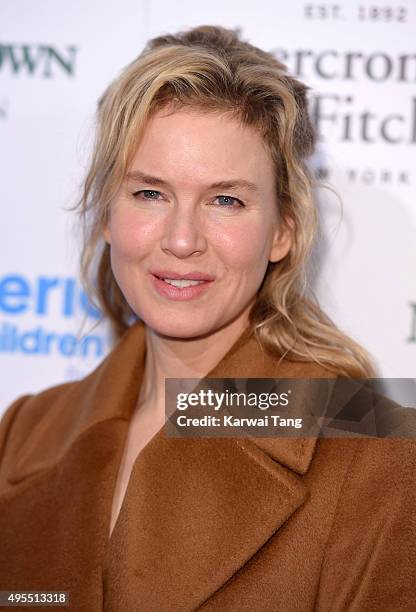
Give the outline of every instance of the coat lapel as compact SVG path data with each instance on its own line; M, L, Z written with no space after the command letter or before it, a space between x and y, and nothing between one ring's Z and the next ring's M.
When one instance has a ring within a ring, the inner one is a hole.
M151 611L195 610L239 571L308 498L309 492L301 476L308 470L316 444L317 438L277 439L179 439L166 436L166 425L142 450L135 462L122 508L108 547L104 567L105 600L109 610L132 609L140 601L140 609ZM284 363L280 364L264 353L255 339L245 332L218 365L208 374L206 378L261 378L322 376L322 369L306 371L304 365Z
M143 372L145 344L144 326L138 322L127 333L99 368L82 381L45 392L29 400L26 413L33 420L29 441L17 464L10 469L8 490L0 498L0 505L7 504L7 521L0 518L0 528L12 534L6 541L5 556L16 561L1 573L8 588L69 590L76 610L101 610L104 584L105 610L133 609L183 611L197 608L230 579L307 500L309 492L301 476L309 469L317 438L181 439L166 437L164 426L140 453L135 462L122 508L110 541L108 537L113 493L130 420L134 410ZM210 374L208 378L304 378L323 377L321 369L285 361L280 364L262 351L255 338L245 332Z
M111 539L106 561L105 586L105 598L109 605L108 610L135 609L132 604L140 601L140 609L154 611L194 610L227 582L270 538L307 498L307 488L298 476L273 460L249 441L230 439L179 439L164 437L160 431L141 452L134 466L125 500Z

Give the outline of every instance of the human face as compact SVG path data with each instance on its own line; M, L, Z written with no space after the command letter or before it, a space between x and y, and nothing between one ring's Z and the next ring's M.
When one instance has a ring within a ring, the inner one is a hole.
M153 116L147 125L118 194L112 203L108 223L104 230L104 237L111 246L111 265L118 284L132 310L156 333L173 338L197 338L246 321L270 261L278 261L287 254L291 243L290 234L279 225L273 162L259 133L228 115L183 109L168 113L165 108ZM176 287L162 279L185 279L194 279L192 286Z

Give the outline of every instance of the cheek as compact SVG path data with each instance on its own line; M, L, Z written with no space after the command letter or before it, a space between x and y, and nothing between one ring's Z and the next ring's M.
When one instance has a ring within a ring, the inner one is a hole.
M159 224L155 218L152 219L141 216L139 217L135 211L120 212L113 215L110 228L112 257L116 259L120 257L125 258L137 258L149 251L158 235Z
M270 236L264 223L256 219L253 219L248 222L243 222L236 224L232 224L228 227L223 227L221 232L215 233L215 240L217 252L221 253L222 260L230 267L236 269L248 270L253 269L257 270L261 273L268 260L268 256L270 240Z

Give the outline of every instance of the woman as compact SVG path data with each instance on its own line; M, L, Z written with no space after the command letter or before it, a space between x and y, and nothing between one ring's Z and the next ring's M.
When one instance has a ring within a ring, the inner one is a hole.
M314 132L307 113L306 87L286 73L285 67L270 55L240 40L236 32L206 25L172 36L156 37L107 89L99 103L95 150L79 207L87 232L82 271L93 280L101 308L111 322L118 343L101 365L86 378L17 399L1 421L1 520L3 547L0 588L12 590L69 591L71 610L143 611L232 610L279 611L414 610L416 606L414 573L415 551L413 472L416 454L412 440L285 438L179 439L165 436L164 385L166 378L365 378L374 372L366 353L333 325L307 293L306 270L317 225L311 178L304 163L314 148Z

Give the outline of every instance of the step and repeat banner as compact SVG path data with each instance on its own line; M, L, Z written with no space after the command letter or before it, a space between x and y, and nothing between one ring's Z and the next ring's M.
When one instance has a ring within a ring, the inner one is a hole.
M416 378L416 3L412 0L381 2L292 2L212 0L208 3L184 0L179 3L154 0L59 1L47 0L4 0L0 5L0 155L1 179L0 355L1 367L0 414L16 396L84 376L101 361L110 348L108 330L89 303L78 279L79 236L74 213L68 210L78 198L87 165L93 136L95 103L109 82L139 53L150 37L208 23L240 29L242 37L284 61L292 72L311 87L310 108L320 136L319 147L311 165L323 184L316 192L323 227L316 267L315 292L326 311L342 329L366 347L376 358L382 377Z

